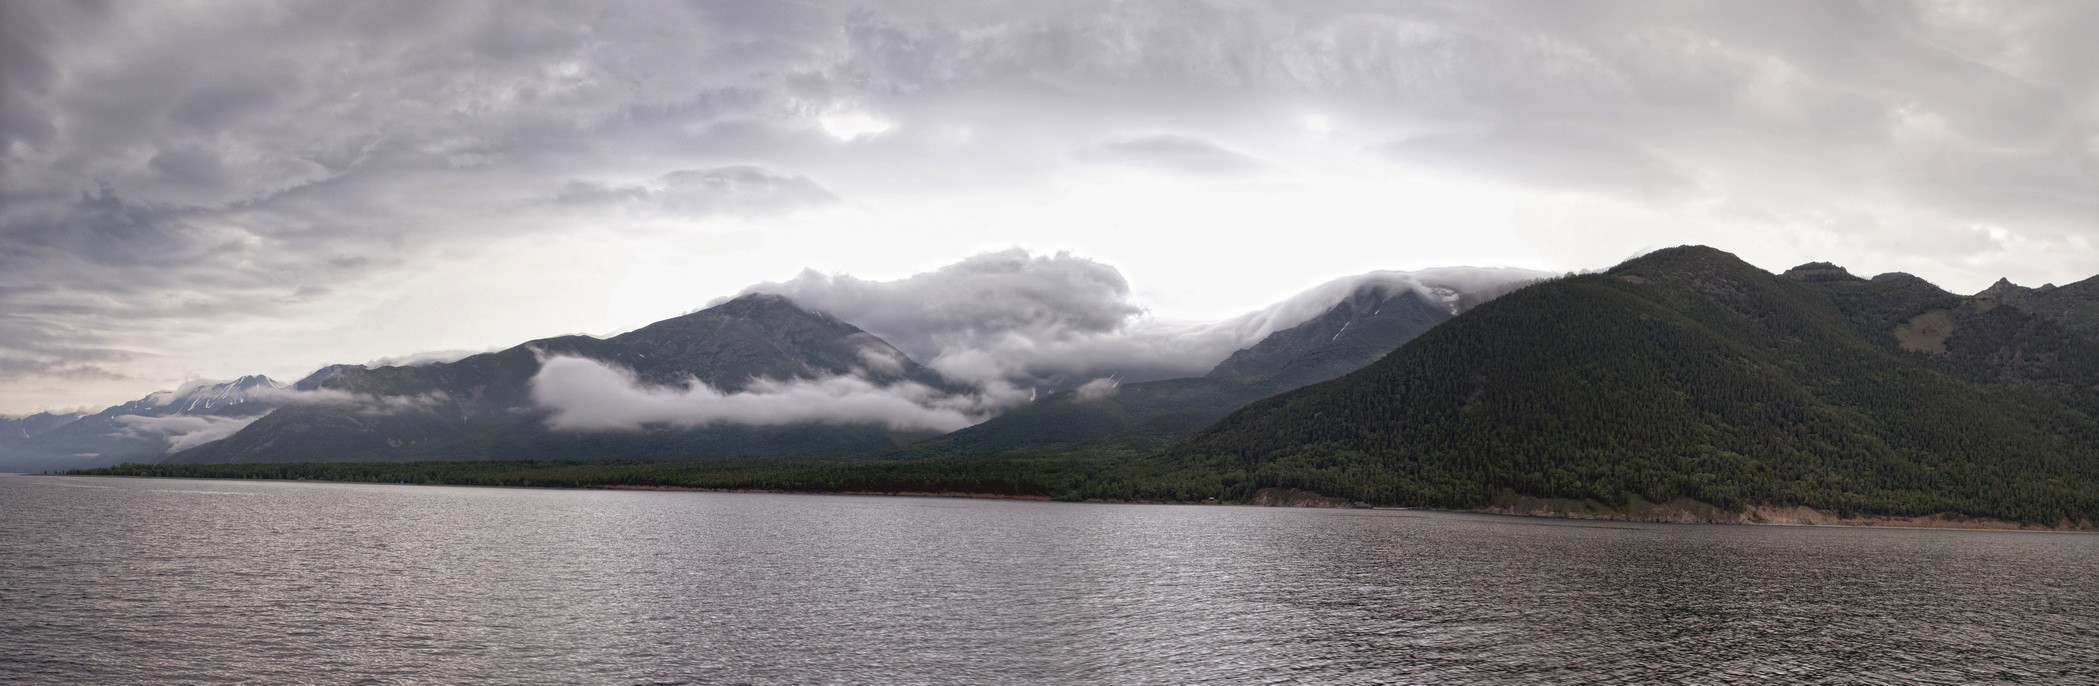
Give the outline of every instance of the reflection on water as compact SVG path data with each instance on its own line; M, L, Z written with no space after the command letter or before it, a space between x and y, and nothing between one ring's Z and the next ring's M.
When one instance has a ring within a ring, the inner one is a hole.
M1186 683L1190 682L1649 683L1656 681L1872 683L2099 682L2099 536L2005 532L1612 524L1416 512L1089 505L936 499L500 489L52 477L0 477L0 682L424 681L441 683L912 682Z

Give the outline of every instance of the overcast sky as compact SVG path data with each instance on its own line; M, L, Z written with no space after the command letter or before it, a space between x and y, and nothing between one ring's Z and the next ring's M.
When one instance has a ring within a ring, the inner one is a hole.
M891 282L988 254L1076 255L1124 278L1131 320L1211 321L1259 308L1344 274L1450 265L1596 269L1652 247L1706 242L1772 270L1831 259L1857 272L1908 271L1966 293L2005 275L2029 286L2099 274L2099 142L2091 125L2099 99L2099 3L1387 2L617 2L162 2L0 2L0 412L106 405L189 380L260 372L291 379L321 364L504 346L557 333L614 333L804 272Z

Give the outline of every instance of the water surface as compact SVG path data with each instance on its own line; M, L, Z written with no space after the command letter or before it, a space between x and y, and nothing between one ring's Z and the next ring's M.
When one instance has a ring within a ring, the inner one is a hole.
M1070 504L955 499L502 489L303 483L18 476L0 479L0 682L645 683L1656 683L2099 683L2099 536L2008 532L1618 524L1421 512Z

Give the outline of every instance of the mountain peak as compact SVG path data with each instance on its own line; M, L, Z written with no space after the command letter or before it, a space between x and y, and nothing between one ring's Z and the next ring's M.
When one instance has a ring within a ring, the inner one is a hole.
M1846 281L1856 281L1863 280L1852 274L1842 267L1829 262L1810 262L1795 267L1784 272L1782 276L1794 280L1806 282Z
M1737 272L1744 270L1762 272L1732 253L1701 245L1686 245L1656 250L1622 263L1607 272L1616 275L1655 278Z
M736 297L702 311L721 309L726 308L734 310L782 309L787 308L799 311L807 311L785 295L762 292L751 292Z
M346 371L367 369L367 365L359 364L331 364L318 369L292 384L293 390L308 391L319 388L322 383Z
M150 395L146 400L184 414L205 411L258 400L254 392L281 389L284 385L264 375L247 375L231 381L200 385L187 389Z
M1293 327L1275 332L1253 345L1232 354L1209 371L1208 378L1253 380L1284 374L1292 379L1284 388L1331 378L1359 368L1431 327L1455 315L1456 292L1449 294L1386 283L1366 283L1356 288L1325 311Z

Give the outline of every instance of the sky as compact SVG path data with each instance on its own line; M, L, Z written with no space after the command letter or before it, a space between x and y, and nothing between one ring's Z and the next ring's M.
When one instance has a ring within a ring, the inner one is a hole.
M1461 265L1596 270L1656 247L1708 243L1771 270L1827 259L1861 274L1908 271L1960 293L2005 277L2028 286L2099 274L2098 57L2086 29L2099 23L2099 5L2074 3L1614 2L453 2L0 2L0 414L109 405L186 382L259 373L292 380L323 364L451 357L564 333L610 334L690 311L763 284L872 283L909 295L922 276L963 273L984 261L1083 266L1108 278L1105 331L1197 327L1254 312L1349 274Z

